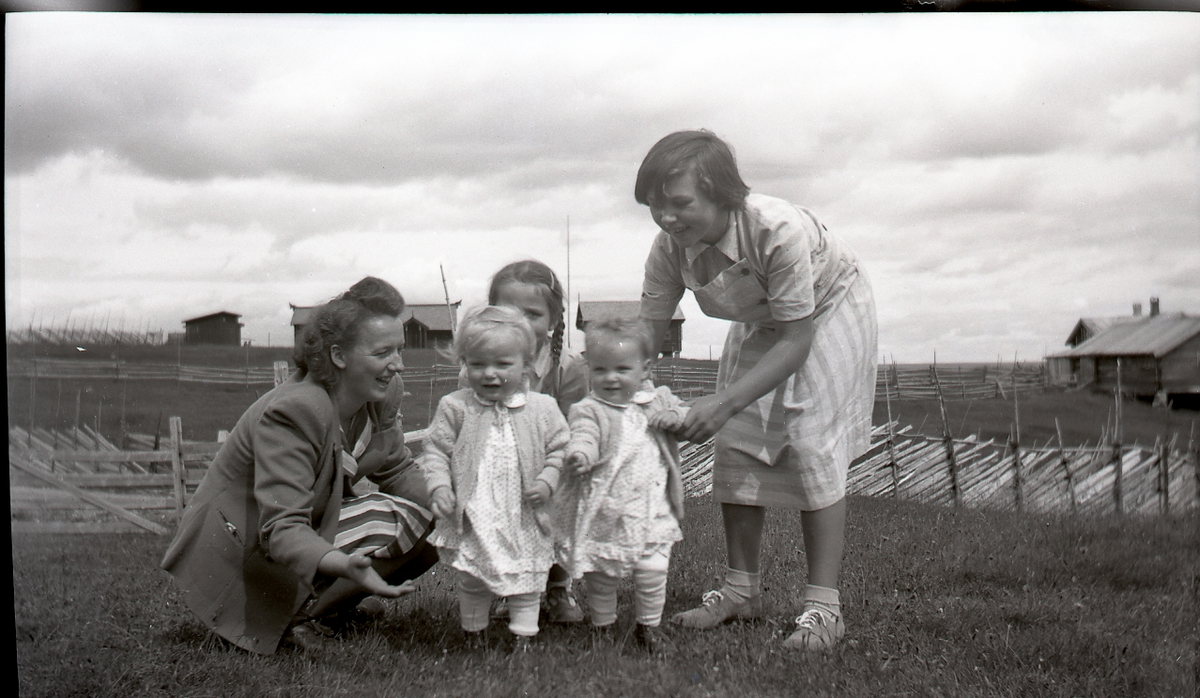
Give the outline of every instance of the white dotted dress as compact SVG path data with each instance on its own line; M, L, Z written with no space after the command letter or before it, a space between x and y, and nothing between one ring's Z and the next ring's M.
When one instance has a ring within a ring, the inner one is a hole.
M644 556L658 549L669 556L672 544L682 539L681 530L667 494L668 469L660 450L650 433L645 411L634 404L623 408L610 405L609 409L622 409L621 438L615 455L610 459L601 454L601 465L592 473L590 482L585 486L577 528L575 574L597 571L616 577L625 577L632 571L634 564Z
M500 417L489 430L483 456L480 461L476 487L464 509L462 536L449 526L437 529L443 560L453 568L469 574L483 581L492 593L503 596L543 591L554 559L553 542L539 527L532 508L523 502L523 491L515 437L511 420L506 409L499 406Z

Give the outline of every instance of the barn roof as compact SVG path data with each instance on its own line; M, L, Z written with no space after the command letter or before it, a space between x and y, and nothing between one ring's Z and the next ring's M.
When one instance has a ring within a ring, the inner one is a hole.
M184 320L184 324L196 322L210 319L224 316L236 319L241 317L241 315L225 311L221 311L219 312L213 313Z
M430 330L441 331L451 331L454 323L446 304L418 304L408 305L401 317L402 321L407 325L410 321L416 321ZM455 319L461 301L451 304Z
M445 304L409 304L401 315L401 319L404 324L414 320L431 330L438 330L451 331L450 317ZM300 306L290 305L293 311L290 324L294 326L302 326L310 320L317 306ZM461 301L452 304L456 316Z
M1102 317L1080 318L1067 339L1066 344L1070 346L1077 346L1087 339L1093 337L1115 325L1138 320L1142 316L1116 316L1112 317Z
M588 302L580 301L578 305L577 318L577 325L601 317L625 317L633 319L638 319L640 301L592 301ZM680 308L676 307L672 321L683 321L685 318Z
M1072 349L1052 355L1052 358L1096 356L1119 356L1148 355L1160 358L1170 353L1187 341L1200 334L1200 317L1186 315L1181 313L1129 318L1127 322L1114 324L1095 336Z
M290 324L293 326L301 326L306 324L311 318L317 306L297 306L289 304L293 312Z

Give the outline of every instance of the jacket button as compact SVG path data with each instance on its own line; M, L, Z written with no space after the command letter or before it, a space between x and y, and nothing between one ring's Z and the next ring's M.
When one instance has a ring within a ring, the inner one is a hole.
M741 275L745 276L750 274L750 270L747 268L743 268L741 271Z
M764 305L768 303L768 299L764 298L758 301L759 306L760 305Z

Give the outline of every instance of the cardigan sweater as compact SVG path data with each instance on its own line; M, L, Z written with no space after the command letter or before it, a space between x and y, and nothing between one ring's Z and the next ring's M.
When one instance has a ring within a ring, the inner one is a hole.
M590 396L572 406L570 416L571 439L566 453L582 452L590 462L598 466L616 454L621 440L621 429L623 421L623 410L608 405ZM673 512L678 520L682 521L684 517L683 492L680 457L677 440L673 435L658 429L650 429L651 433L668 467L667 492ZM674 412L681 423L688 410L687 406L664 385L654 389L654 399L643 405L632 403L624 409L643 409L648 419L661 412L667 411Z
M456 499L453 524L461 535L464 510L477 485L478 462L483 455L490 429L497 420L499 407L481 402L469 387L443 396L428 430L420 463L430 493L443 486L451 487ZM526 403L521 407L507 408L516 442L523 492L537 480L545 482L553 493L558 489L564 453L569 437L569 429L555 399L546 395L531 392L526 394ZM542 506L534 513L539 525L548 535L553 533L546 506Z

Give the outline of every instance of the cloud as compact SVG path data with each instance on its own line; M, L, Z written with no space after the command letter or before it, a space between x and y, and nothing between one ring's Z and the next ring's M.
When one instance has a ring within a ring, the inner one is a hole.
M394 281L413 302L440 302L442 267L454 299L481 303L489 276L505 261L542 258L565 277L570 219L572 295L586 299L636 299L654 225L630 192L637 168L648 146L673 129L708 127L732 143L752 189L802 204L859 252L877 290L882 347L913 360L954 355L991 357L994 348L1034 354L1081 314L1124 314L1130 302L1159 291L1167 302L1200 311L1196 231L1200 224L1200 22L1191 14L1041 14L925 16L418 17L46 14L9 15L6 72L6 288L11 319L96 311L153 314L172 329L180 318L221 309L243 313L248 337L288 336L286 304L323 301L369 272ZM689 300L684 341L701 355L722 340L725 323L704 318Z

